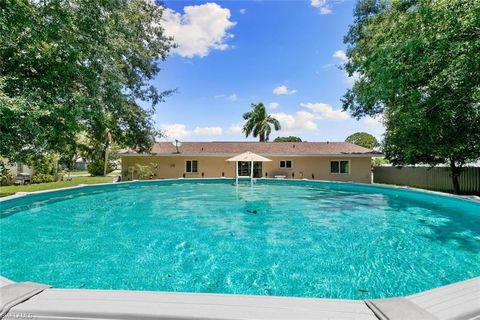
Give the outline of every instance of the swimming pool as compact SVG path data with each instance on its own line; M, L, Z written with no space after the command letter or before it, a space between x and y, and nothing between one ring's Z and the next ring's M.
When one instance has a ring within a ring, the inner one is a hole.
M236 186L228 179L153 181L88 187L37 194L1 202L0 237L0 275L18 281L38 281L62 288L76 288L146 290L364 299L406 295L480 275L480 202L422 192L357 184L310 181L279 181L259 179L255 184L244 183Z

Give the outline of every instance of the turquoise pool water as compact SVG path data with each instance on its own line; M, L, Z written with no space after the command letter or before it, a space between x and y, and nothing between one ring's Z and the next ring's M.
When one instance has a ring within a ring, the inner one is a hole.
M226 180L204 180L193 182L185 180L152 182L90 187L33 195L1 203L0 236L0 275L19 281L29 280L46 283L62 288L94 288L196 292L363 299L406 295L480 275L480 203L424 193L343 183L260 181L252 186L247 183L236 187Z

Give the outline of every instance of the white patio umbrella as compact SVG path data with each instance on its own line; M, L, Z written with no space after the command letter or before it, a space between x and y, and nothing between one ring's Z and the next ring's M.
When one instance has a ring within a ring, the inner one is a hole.
M253 168L254 162L268 162L272 161L272 160L248 151L248 152L243 153L233 157L226 160L228 162L235 162L236 164L235 174L236 178L236 183L238 183L238 162L251 162L251 168L250 177L253 182Z

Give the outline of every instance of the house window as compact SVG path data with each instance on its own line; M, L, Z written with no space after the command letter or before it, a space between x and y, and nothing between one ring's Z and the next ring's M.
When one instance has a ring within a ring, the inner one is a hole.
M198 161L196 160L187 160L186 163L186 168L185 172L188 173L197 173L198 171Z
M282 169L291 169L292 167L292 161L290 160L281 160L280 163L279 167Z
M331 161L330 164L330 172L333 174L346 174L350 173L350 168L349 170L350 162L349 160L342 160L340 161Z

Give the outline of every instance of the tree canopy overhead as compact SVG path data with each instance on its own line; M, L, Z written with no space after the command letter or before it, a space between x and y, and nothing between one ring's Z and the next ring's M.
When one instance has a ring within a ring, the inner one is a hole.
M354 22L345 38L348 61L344 67L350 75L358 75L358 79L343 99L343 107L357 117L383 114L386 128L383 152L396 165L423 163L434 165L448 163L451 167L454 189L459 192L459 176L463 165L480 158L480 1L448 0L411 0L407 1L362 0L357 3Z
M252 111L244 113L243 117L246 122L243 127L243 131L247 137L251 134L254 138L258 137L260 142L267 142L271 133L273 126L276 131L280 130L281 128L280 122L275 118L267 113L266 109L263 103L261 102L257 104L251 104Z
M379 146L379 143L377 139L372 135L365 132L357 132L347 137L345 141L360 146L367 148L372 149Z
M156 133L151 117L152 109L143 109L138 101L148 101L153 107L171 92L159 90L149 83L160 71L159 62L166 58L172 43L158 23L162 17L163 7L148 0L109 0L100 2L88 0L50 0L40 1L18 0L7 0L0 7L0 101L0 154L14 161L25 159L28 155L50 152L61 152L82 131L91 139L108 147L107 136L119 144L143 150L149 149Z

